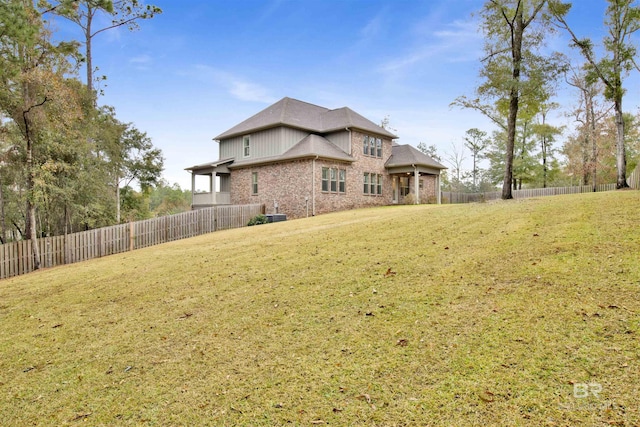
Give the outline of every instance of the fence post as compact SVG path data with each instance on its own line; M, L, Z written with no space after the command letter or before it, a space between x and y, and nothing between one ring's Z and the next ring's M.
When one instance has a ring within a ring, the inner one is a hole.
M130 239L129 246L129 250L132 251L135 249L135 229L134 222L130 222L129 225L129 235Z

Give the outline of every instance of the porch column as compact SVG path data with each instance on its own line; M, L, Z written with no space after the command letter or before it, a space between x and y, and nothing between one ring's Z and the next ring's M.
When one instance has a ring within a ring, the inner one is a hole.
M196 183L196 179L195 177L196 175L194 171L191 171L191 175L192 193L192 200L191 205L193 206L195 202L195 197L196 187L195 189Z
M437 204L441 204L441 189L440 174L439 172L436 176L436 183L435 187L436 193Z
M414 186L415 204L419 204L420 203L419 182L419 175L418 168L414 166Z
M211 200L213 205L216 205L217 201L216 192L217 194L216 185L216 181L217 173L213 171L211 175L210 184Z

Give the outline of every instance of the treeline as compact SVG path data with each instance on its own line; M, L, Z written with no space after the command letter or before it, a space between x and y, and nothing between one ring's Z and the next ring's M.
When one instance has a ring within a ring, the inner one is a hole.
M161 180L163 161L161 150L155 147L148 135L133 124L118 121L114 107L98 106L98 94L94 88L91 40L101 33L120 26L134 28L139 20L148 19L161 12L156 6L144 5L135 0L65 0L54 2L26 0L0 0L0 242L18 239L36 239L40 236L57 235L153 216L155 212L165 214L188 209L189 200L188 193ZM66 20L78 26L84 39L58 41L51 30L53 20ZM99 28L94 19L101 14L107 16L109 25ZM86 83L80 82L79 71L84 66L87 72Z
M468 129L464 145L456 146L443 157L451 166L447 177L449 189L455 191L485 191L497 185L502 186L502 198L509 199L513 189L575 184L592 185L615 182L618 189L627 187L626 177L635 166L639 155L638 118L622 110L626 92L624 81L630 72L638 72L637 49L633 37L640 28L640 8L635 0L603 0L605 37L601 40L594 40L577 33L570 19L571 3L557 0L487 0L477 15L485 39L484 56L481 60L480 81L472 97L460 96L451 105L474 109L489 118L497 128L492 131ZM558 88L568 84L575 93L574 105L560 105L554 101ZM552 52L546 42L555 34L567 37L569 44L566 50ZM549 117L561 110L571 121L571 130L550 124ZM473 170L463 170L463 161L470 157L473 162ZM575 7L593 8L575 1ZM489 166L483 169L478 165L487 163L488 159Z

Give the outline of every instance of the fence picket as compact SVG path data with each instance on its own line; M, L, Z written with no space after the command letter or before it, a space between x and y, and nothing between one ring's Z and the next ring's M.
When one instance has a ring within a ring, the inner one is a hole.
M245 226L251 217L262 213L264 205L246 205L242 206L220 206L190 211L179 214L139 221L59 236L39 238L38 242L41 266L45 268L68 264L119 253L213 232L219 230ZM0 279L33 272L33 253L30 240L24 240L0 244ZM218 218L222 218L222 226L216 223Z
M535 197L542 197L556 195L586 193L593 192L593 187L588 185L586 186L558 187L553 187L537 189L530 189L512 190L512 195L514 199L519 199ZM441 192L443 203L457 204L460 203L470 203L484 201L496 200L501 198L501 191L478 193L468 193L446 192ZM616 189L616 184L601 184L596 186L596 192L608 191L612 191Z

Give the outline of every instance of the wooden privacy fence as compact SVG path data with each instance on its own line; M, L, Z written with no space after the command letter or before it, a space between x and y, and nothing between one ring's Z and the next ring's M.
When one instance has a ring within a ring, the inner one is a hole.
M123 224L59 236L38 238L41 268L46 268L78 262L133 250L221 230L246 226L251 218L263 212L263 204L236 206L220 206L189 211L179 214ZM0 279L28 273L34 270L33 253L31 241L23 240L0 245Z
M593 192L593 186L590 185L586 186L555 187L532 189L512 190L513 199L518 199L534 197L540 197L556 195L586 193ZM442 203L467 203L487 201L500 199L502 194L501 191L478 193L466 193L446 192L442 191ZM602 184L596 186L596 192L608 191L612 191L616 189L616 183L612 184Z

